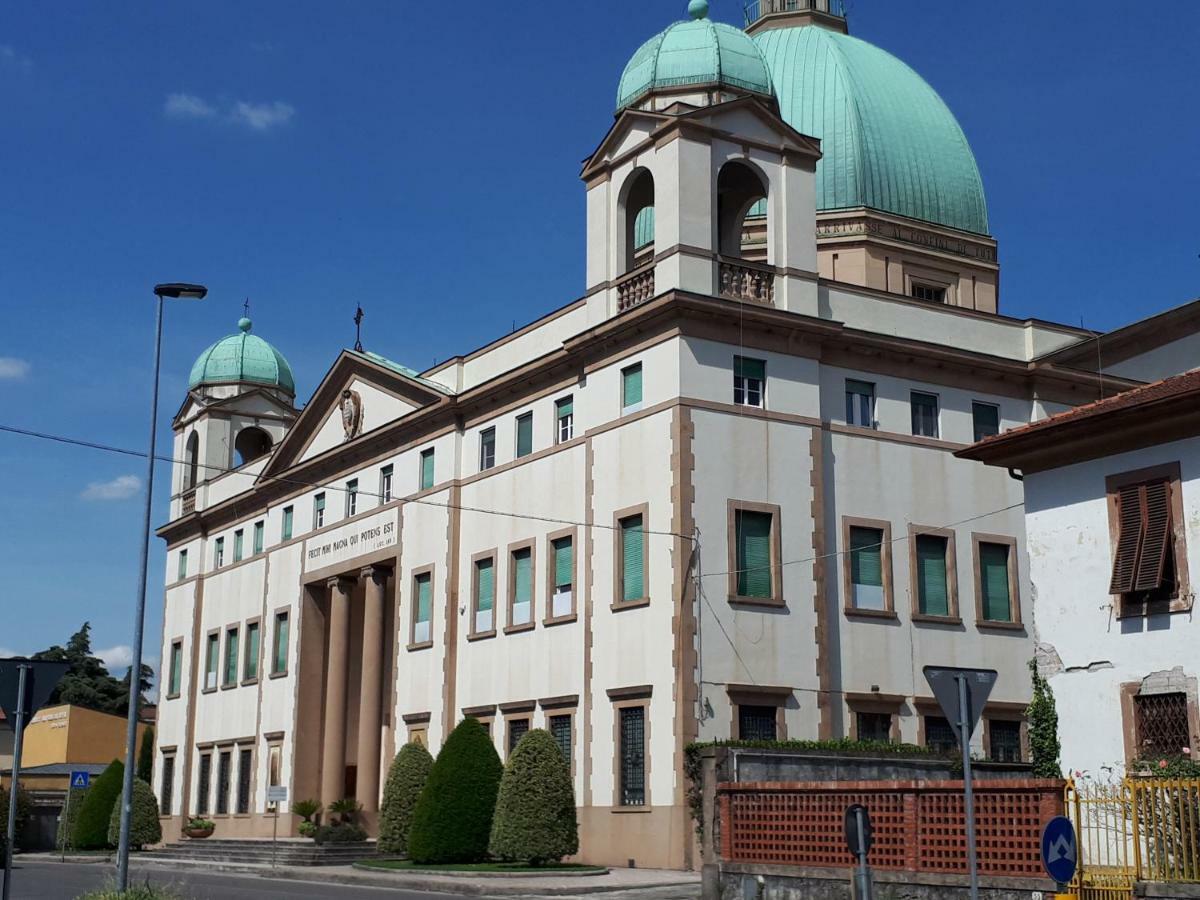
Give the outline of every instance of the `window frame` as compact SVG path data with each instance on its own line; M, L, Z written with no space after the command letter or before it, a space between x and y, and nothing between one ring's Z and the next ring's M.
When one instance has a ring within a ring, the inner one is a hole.
M436 581L436 564L429 564L412 570L409 575L410 595L410 608L408 616L408 643L406 649L412 651L428 649L433 646L435 611ZM419 602L419 579L426 575L429 577L430 593L429 616L429 638L419 642L415 640L415 635Z
M545 577L546 601L543 625L548 626L568 623L577 620L578 612L579 580L579 556L578 527L571 527L546 534L546 570ZM555 542L570 538L572 551L571 609L569 613L556 616L554 612L554 601L556 593L556 565Z
M244 557L244 528L239 528L234 531L233 550L233 563L241 562Z
M222 659L220 650L221 646L221 628L214 628L208 630L205 636L202 693L213 693L219 689L221 681L221 667ZM216 646L216 658L214 666L212 648Z
M788 740L786 716L787 702L794 696L791 688L762 685L730 684L725 687L731 710L730 733L734 740L741 740L741 707L774 707L776 711L775 721L776 741Z
M940 528L909 524L908 529L909 540L908 557L911 604L911 620L915 623L962 625L959 603L955 532L951 529ZM946 538L945 562L948 615L929 614L921 611L920 606L917 555L917 539L920 535Z
M1200 744L1200 709L1197 702L1197 678L1186 675L1183 684L1167 684L1147 690L1144 680L1122 683L1120 687L1120 694L1125 760L1127 765L1145 757L1140 751L1141 743L1137 706L1137 697L1142 696L1183 693L1185 697L1190 741L1189 746L1193 748Z
M289 504L282 509L281 514L281 540L288 541L292 539L294 534L294 505Z
M620 403L621 415L629 414L640 411L644 405L644 394L645 384L643 363L639 361L620 368ZM641 377L639 384L638 400L631 404L626 405L626 380L635 370Z
M1115 561L1120 537L1119 493L1122 488L1154 481L1166 481L1168 485L1171 533L1174 555L1175 589L1168 599L1130 599L1124 594L1110 594L1118 618L1150 616L1156 614L1186 612L1192 610L1190 575L1188 568L1187 530L1183 512L1180 461L1168 463L1114 474L1106 477L1105 484L1111 553L1110 572Z
M545 723L545 728L557 742L553 727L555 719L564 719L568 721L571 751L567 758L573 782L576 771L575 759L577 750L576 715L577 710L575 706L565 707L548 707L543 704ZM561 752L561 745L558 746Z
M177 581L184 581L188 576L188 550L186 547L179 550L177 557Z
M197 748L195 808L195 815L205 817L209 816L212 799L213 778L212 765L214 748L211 745Z
M243 646L241 672L241 684L246 685L256 684L259 680L262 669L262 657L264 644L261 623L261 616L256 616L248 619L243 623ZM252 627L256 631L258 645L256 653L250 654L250 635ZM247 668L252 659L255 667L253 674L249 674Z
M496 466L496 429L494 425L479 431L479 472L488 471ZM490 461L484 452L490 448Z
M282 606L276 608L272 613L271 621L272 625L271 644L272 651L269 678L275 678L287 677L290 666L290 645L292 640L291 617L291 611L290 606ZM287 623L285 638L283 642L284 653L281 668L279 665L280 659L279 655L280 633L279 625L281 620Z
M781 540L781 509L779 505L730 498L727 502L727 584L728 603L737 605L780 608L786 606L783 588L783 580ZM771 582L771 593L769 597L757 597L745 596L738 593L738 578L737 515L740 511L771 515L770 552Z
M614 611L644 607L650 604L649 565L649 542L647 538L649 519L649 502L617 510L613 514L614 537L613 552L613 598L610 608ZM643 591L641 597L628 600L624 600L624 558L622 521L641 515L642 521L643 551L642 558L642 581Z
M215 783L215 800L212 818L226 818L230 816L230 795L233 784L233 769L235 746L231 744L224 744L215 748L217 759L217 769Z
M532 630L536 626L537 594L537 564L536 539L530 538L510 543L507 548L507 571L505 576L506 592L506 624L503 630L506 635ZM529 622L514 624L513 619L514 606L516 601L516 577L517 573L516 554L524 550L528 550L530 559L529 600Z
M265 520L260 519L253 524L253 532L252 555L257 555L262 553L265 548Z
M652 740L651 687L644 686L640 688L608 690L609 696L612 701L613 737L613 789L612 812L622 814L651 812L653 808L652 776L653 762L651 752ZM623 770L622 709L642 708L642 759L643 803L636 805L623 803Z
M910 394L910 428L912 436L935 440L941 440L940 416L941 412L940 398L938 394L925 390L911 389ZM932 400L933 417L932 422L933 434L926 434L918 431L918 410L921 406L926 405L928 400Z
M357 502L359 485L358 478L346 480L345 489L344 518L351 518L357 514Z
M910 297L921 302L934 303L945 305L949 302L949 291L947 286L917 279L912 279L910 286ZM929 291L936 295L940 292L940 296L932 296L928 297L918 296L918 290Z
M426 447L419 452L418 491L432 490L436 482L436 447Z
M555 445L562 444L574 440L574 399L573 394L568 394L555 400ZM564 415L561 411L561 407L567 403L571 404L571 411Z
M183 650L185 638L182 634L173 638L170 642L170 648L168 656L167 689L166 696L167 700L177 699L181 696L183 683ZM178 671L176 671L176 662L178 662Z
M738 354L733 357L733 402L735 406L743 406L756 409L766 409L767 365L768 360L743 356ZM763 377L759 379L752 379L745 375L739 374L739 365L746 362L761 363L763 370ZM758 381L758 403L749 402L751 381ZM739 390L743 400L738 399ZM743 382L740 386L739 380Z
M224 627L223 632L224 636L223 653L221 657L220 686L223 690L237 687L239 682L239 664L241 660L241 629L238 622Z
M995 411L996 417L996 430L992 434L999 435L1001 428L1001 409L999 404L972 399L972 434L973 438L976 443L991 435L981 435L980 432L978 418L978 412L982 409L990 409Z
M390 463L379 468L379 505L384 505L390 502L393 498L394 472L394 464Z
M218 536L214 542L214 556L213 561L214 565L214 569L221 569L224 565L224 551L225 541L224 536Z
M534 453L534 414L532 410L527 410L514 417L514 459L521 459L530 456ZM521 453L521 429L524 422L528 422L529 434L529 449L525 452Z
M233 786L234 800L232 806L234 817L249 817L253 812L253 800L255 792L256 770L256 762L253 743L244 742L236 745L234 749L236 756L236 775ZM242 791L244 770L248 770L245 780L245 795ZM245 754L249 754L249 760L247 765ZM245 808L243 812L243 800Z
M467 641L476 641L495 637L497 633L497 607L498 569L497 548L492 548L475 554L471 558L470 576L471 580L470 591L471 600L470 611L470 619L467 637ZM492 619L491 628L483 631L477 630L477 620L479 597L478 564L490 560L492 564Z
M503 760L507 761L517 747L513 740L514 723L525 722L525 729L519 737L523 737L534 729L533 719L536 706L532 703L522 704L522 709L507 712L502 709L504 725L504 752Z
M1019 570L1018 543L1016 537L994 534L972 532L972 553L975 600L976 625L981 628L1009 630L1024 630L1021 610L1021 596ZM1009 620L986 619L984 615L983 579L981 546L983 543L1008 547L1007 561L1010 615Z
M324 527L325 523L326 501L326 496L325 492L319 492L313 496L313 529L316 530Z
M159 764L157 768L159 785L159 814L160 818L170 817L173 813L175 780L176 776L177 748L161 748L159 752Z
M859 378L845 377L844 386L846 421L846 426L878 430L877 411L877 386L875 382L869 382ZM857 416L850 413L856 408L851 405L851 395L855 397L867 396L869 404L868 424L862 424L856 421ZM870 388L870 392L866 394L860 391L851 390L851 384L865 386Z
M895 607L892 541L892 526L890 521L847 516L842 516L842 552L841 556L843 589L843 612L847 617L878 618L894 620L899 618ZM850 535L853 528L876 530L882 533L882 540L880 549L884 605L884 610L855 607L854 600Z
M886 715L890 717L889 740L893 743L901 743L900 719L902 710L907 697L900 695L873 693L847 693L844 698L848 715L847 719L849 726L846 731L850 740L859 741L858 714Z

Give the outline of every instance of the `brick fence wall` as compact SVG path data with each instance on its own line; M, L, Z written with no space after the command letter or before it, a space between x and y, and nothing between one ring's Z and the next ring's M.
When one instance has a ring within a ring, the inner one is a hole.
M858 782L789 782L725 783L718 785L719 850L722 861L794 866L847 868L856 862L845 847L844 816L847 806L860 803L869 809L875 838L868 862L878 869L955 874L966 873L966 839L962 781L866 781ZM975 781L976 831L981 875L1041 878L1040 835L1044 822L1063 811L1063 783L1059 780Z

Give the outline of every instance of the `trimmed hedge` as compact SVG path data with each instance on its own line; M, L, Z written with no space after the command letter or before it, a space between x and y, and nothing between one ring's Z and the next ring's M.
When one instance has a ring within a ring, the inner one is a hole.
M433 758L426 748L418 743L411 742L404 745L392 762L385 787L380 818L380 831L377 845L379 853L387 855L405 855L408 850L409 835L414 811L433 764Z
M27 827L30 815L31 805L28 794L23 787L18 786L16 819L14 837L14 852L23 848L23 842L26 836ZM4 857L7 839L7 821L9 802L9 792L7 788L0 786L0 871L4 866Z
M477 862L486 859L502 766L488 733L476 718L466 718L451 733L434 763L414 811L409 839L409 856L415 862L426 864Z
M103 849L110 847L108 832L113 809L118 803L123 788L124 766L119 760L114 760L91 785L87 792L75 824L72 842L73 848L78 850Z
M492 855L503 860L539 865L560 860L579 851L576 806L570 769L557 743L548 731L539 729L527 731L511 754L501 781L494 815L489 848Z
M161 825L159 819L159 804L149 784L139 778L135 778L133 785L132 808L130 827L130 847L139 850L148 845L160 843L162 839ZM119 845L121 807L119 796L111 812L108 833L108 840L111 846Z
M65 815L60 815L56 835L56 848L61 849L73 849L73 844L68 845L68 841L73 840L74 829L87 794L87 789L79 788L70 788L69 805L65 804Z
M353 843L366 841L368 837L367 832L361 827L352 823L343 823L333 825L327 825L319 827L314 836L315 843L319 845L345 843Z
M152 783L152 777L155 739L155 731L153 726L147 726L144 732L139 753L136 772L136 777L144 781L148 784Z

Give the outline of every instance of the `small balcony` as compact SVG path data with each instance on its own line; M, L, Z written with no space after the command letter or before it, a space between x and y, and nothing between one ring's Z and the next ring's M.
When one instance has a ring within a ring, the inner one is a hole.
M743 260L737 261L722 259L719 266L719 294L722 298L768 305L774 304L775 272L772 267Z
M745 24L749 26L764 16L790 12L816 11L844 18L846 14L845 9L845 0L750 0L744 3Z
M182 515L188 515L195 512L196 500L196 492L194 488L183 493L182 498Z
M621 313L647 302L655 296L654 265L648 265L630 272L617 282L618 304L618 312Z

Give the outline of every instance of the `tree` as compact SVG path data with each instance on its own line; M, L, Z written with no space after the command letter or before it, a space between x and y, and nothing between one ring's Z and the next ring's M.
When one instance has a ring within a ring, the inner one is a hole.
M539 729L527 731L511 754L501 779L490 838L490 851L493 856L505 860L526 862L532 865L554 862L578 852L578 830L574 792L569 766L557 743L548 731Z
M153 726L148 726L144 732L137 763L136 777L144 781L148 784L152 783L155 731Z
M1034 778L1062 778L1060 762L1061 747L1058 735L1058 716L1054 697L1047 681L1038 671L1036 660L1031 660L1029 664L1033 687L1033 697L1026 712L1028 724L1029 740Z
M159 820L159 804L149 784L139 778L135 778L132 799L129 844L131 848L139 850L148 845L160 843L162 837L161 826ZM118 846L120 833L121 804L118 799L111 812L108 824L107 837L110 846Z
M78 631L71 636L66 647L56 645L33 655L32 659L66 662L70 667L49 697L47 705L70 704L106 713L121 714L126 711L128 702L128 688L119 680L110 675L101 660L91 653L90 623L85 622Z
M72 845L78 850L109 848L108 830L113 808L118 804L123 787L124 767L120 761L114 760L97 779L93 781L82 804L73 834Z
M477 862L487 857L489 839L502 766L487 732L477 719L467 717L451 733L433 765L414 811L409 839L409 856L414 862L428 864Z
M18 786L15 829L14 834L14 850L21 849L27 830L31 807L30 800L24 788ZM9 789L0 786L0 869L2 869L7 839L7 819L9 803Z
M433 758L425 747L419 743L411 742L404 745L393 761L388 776L383 797L380 819L380 830L377 845L381 854L406 856L408 850L409 834L414 811L422 790L428 779L433 762Z

